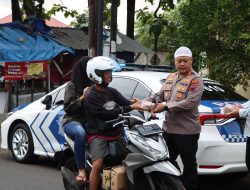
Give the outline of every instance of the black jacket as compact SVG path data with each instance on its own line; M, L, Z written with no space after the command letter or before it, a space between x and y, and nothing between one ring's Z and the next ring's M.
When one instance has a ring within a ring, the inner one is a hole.
M91 86L86 95L84 102L85 106L86 118L86 129L88 133L92 134L96 134L104 136L114 136L119 135L122 131L122 129L118 127L114 128L111 128L107 127L106 129L102 130L98 125L103 122L117 118L119 114L131 111L131 102L123 96L116 89L109 87L106 88L104 92L102 91L97 90L94 85L92 86ZM109 105L110 104L106 103L111 101L115 102L117 106L113 109L109 109Z
M64 116L63 120L63 124L64 124L70 121L78 121L82 123L83 125L85 122L85 114L84 103L80 101L78 93L76 92L74 84L71 82L70 82L66 85L65 89L64 102L64 110L66 113Z

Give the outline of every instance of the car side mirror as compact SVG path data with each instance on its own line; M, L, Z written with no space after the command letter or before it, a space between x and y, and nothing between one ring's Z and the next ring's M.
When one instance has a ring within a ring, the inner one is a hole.
M46 105L46 108L44 109L48 110L51 109L52 103L52 95L47 95L43 101L41 102Z

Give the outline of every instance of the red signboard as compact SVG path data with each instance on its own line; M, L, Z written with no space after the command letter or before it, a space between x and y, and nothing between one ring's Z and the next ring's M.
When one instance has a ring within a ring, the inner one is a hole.
M45 61L42 62L34 62L30 63L24 62L5 62L4 69L4 79L7 80L14 80L33 79L45 78L46 68L47 62Z
M26 73L27 75L27 67L24 65L27 63L22 62L16 63L6 62L5 64L4 75L4 79L7 80L23 80L23 77Z

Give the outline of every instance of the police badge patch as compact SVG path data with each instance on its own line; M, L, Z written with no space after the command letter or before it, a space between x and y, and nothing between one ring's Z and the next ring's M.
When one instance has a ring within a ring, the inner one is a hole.
M107 110L112 110L116 107L116 103L113 101L109 101L107 102L102 106Z

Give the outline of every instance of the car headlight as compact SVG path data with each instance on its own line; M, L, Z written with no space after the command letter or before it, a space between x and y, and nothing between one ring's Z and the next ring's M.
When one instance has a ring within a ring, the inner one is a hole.
M167 152L162 152L158 150L153 148L146 142L146 138L144 138L138 135L134 134L132 135L135 140L141 144L143 148L148 150L148 154L152 155L150 156L152 157L156 160L163 160L168 156L168 152L166 151Z

